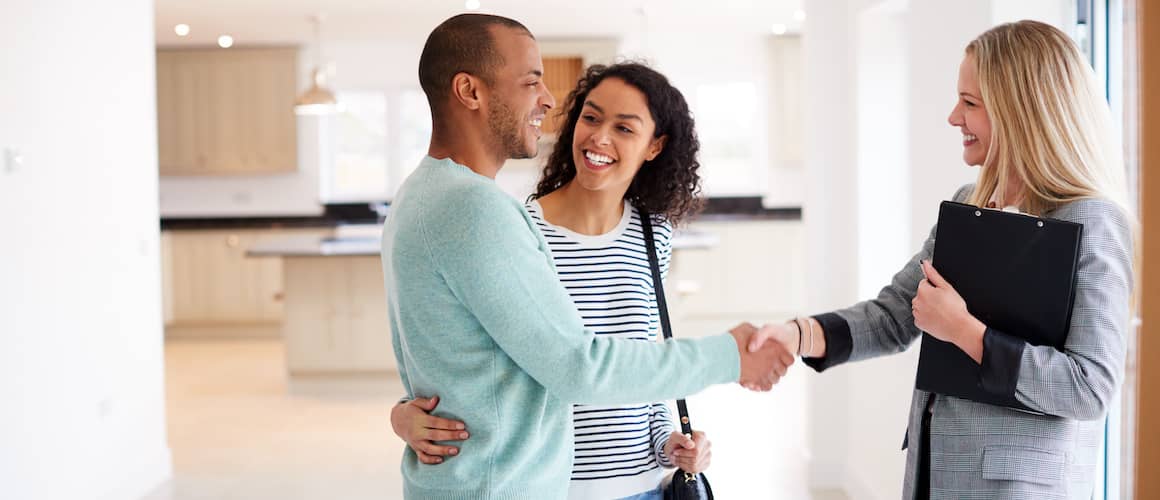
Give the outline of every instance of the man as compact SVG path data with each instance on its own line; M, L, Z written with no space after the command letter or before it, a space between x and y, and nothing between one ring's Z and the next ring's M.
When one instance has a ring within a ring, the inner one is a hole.
M395 352L402 380L409 397L442 396L439 414L470 423L471 438L461 444L461 454L437 467L425 467L408 448L402 464L407 498L565 498L572 458L572 403L622 404L678 398L715 384L735 381L767 391L792 361L792 356L776 342L753 354L742 348L757 329L747 323L719 336L659 344L597 337L587 331L554 270L546 244L520 203L495 186L494 177L507 159L535 157L542 119L555 103L542 81L542 62L534 36L518 22L497 16L466 14L448 19L430 34L421 56L419 74L432 111L433 131L428 156L400 188L384 230L382 255Z

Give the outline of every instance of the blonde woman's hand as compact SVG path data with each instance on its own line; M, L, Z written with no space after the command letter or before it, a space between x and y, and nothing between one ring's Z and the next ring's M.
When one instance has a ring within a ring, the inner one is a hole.
M459 451L458 447L435 444L435 441L460 441L468 439L469 435L463 422L437 417L429 414L439 404L439 398L436 396L431 398L418 398L397 404L391 410L391 423L394 433L404 440L418 456L420 462L431 465L442 463L444 457L457 455Z
M664 452L676 466L686 472L696 474L704 471L710 466L711 458L711 443L704 433L700 431L694 431L692 439L684 435L679 430L672 433L664 446Z
M749 352L757 352L768 341L773 340L781 343L792 354L800 352L799 339L801 336L797 331L797 326L790 323L770 323L762 326L750 339L748 347Z
M926 278L920 281L915 298L912 301L912 312L916 327L938 339L956 344L978 361L979 357L973 351L972 347L978 344L981 352L981 342L986 326L969 312L965 302L955 289L936 271L930 261L924 260L921 265Z

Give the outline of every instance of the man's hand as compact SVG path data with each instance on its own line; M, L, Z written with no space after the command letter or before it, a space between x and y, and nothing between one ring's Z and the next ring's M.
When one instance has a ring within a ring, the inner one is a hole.
M756 391L767 391L783 377L794 361L793 354L783 345L777 342L767 343L759 349L753 352L749 352L748 346L751 339L758 331L756 327L749 323L743 323L730 331L737 345L741 361L741 375L738 383L748 389Z

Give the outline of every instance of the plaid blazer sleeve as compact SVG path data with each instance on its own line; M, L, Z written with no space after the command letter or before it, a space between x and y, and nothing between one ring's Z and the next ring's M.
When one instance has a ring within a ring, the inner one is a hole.
M847 308L815 316L825 331L826 357L802 359L805 364L818 371L850 361L856 361L905 351L922 333L914 324L911 302L915 297L919 281L924 277L921 268L921 261L932 257L937 226L934 226L921 248L879 293L875 299L861 302ZM974 185L970 184L960 188L952 199L957 202L964 202L973 191Z
M1133 246L1131 225L1127 216L1113 203L1106 200L1091 199L1072 202L1052 213L1051 217L1083 224L1076 280L1075 298L1069 333L1062 352L1050 346L1034 346L1017 337L989 328L985 334L981 381L986 390L1015 397L1030 408L1052 415L1081 420L1093 420L1102 418L1123 377L1125 357L1125 334L1131 326L1130 304L1133 284Z

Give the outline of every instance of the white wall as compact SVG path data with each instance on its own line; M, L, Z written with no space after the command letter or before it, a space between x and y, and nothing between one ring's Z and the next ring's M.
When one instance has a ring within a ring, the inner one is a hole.
M906 132L910 89L903 10L897 3L883 2L857 12L857 43L855 60L857 84L857 127L856 138L858 157L856 166L858 234L857 298L875 297L913 250L908 240L908 227L902 215L909 210L910 186L907 152L911 139ZM904 355L880 358L860 363L849 377L849 403L852 417L848 421L846 487L857 498L898 498L882 492L898 492L904 470L904 453L899 450L906 424L907 404L880 405L881 401L909 401L917 353L914 349Z
M766 116L768 120L768 153L769 157L768 190L763 200L766 207L801 207L805 199L805 170L803 160L803 112L804 102L802 43L800 35L770 36L767 43L769 62L767 69L770 96Z
M822 311L852 303L856 298L856 279L858 230L857 225L856 148L854 39L855 25L846 0L806 2L806 17L802 38L805 95L804 160L806 174L805 201L803 208L807 251L807 312ZM847 399L849 370L836 369L821 375L809 373L812 397L807 402L810 410L811 483L816 486L841 487L845 484L849 437L848 419L852 407Z
M938 203L950 199L959 187L976 179L978 170L965 164L962 159L961 132L948 124L948 117L957 99L958 70L967 43L993 25L989 4L939 0L927 2L910 2L906 23L910 66L908 72L911 88L908 135L911 139L909 149L910 191L910 249L917 249L928 236L937 218ZM945 19L955 19L955 23L946 23ZM996 5L1004 2L995 0Z
M1032 19L1044 22L1057 27L1074 24L1076 16L1076 6L1077 0L1036 0L1002 1L992 0L991 5L992 14L991 19L993 25L1025 19Z
M0 8L0 67L4 68L0 91L0 147L21 151L25 163L12 171L0 165L0 389L0 499L117 500L139 498L171 475L164 416L161 301L157 193L157 166L152 1L93 2L77 0L42 0L35 2L5 2Z

